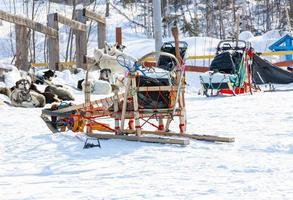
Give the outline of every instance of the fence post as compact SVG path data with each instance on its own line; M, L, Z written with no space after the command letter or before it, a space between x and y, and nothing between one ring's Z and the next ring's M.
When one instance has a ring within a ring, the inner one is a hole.
M98 22L98 48L101 49L105 47L106 35L106 22L104 23Z
M57 37L55 38L49 36L48 41L48 45L49 63L49 68L52 70L59 70L59 35L57 32ZM58 15L55 13L51 13L53 14L48 14L47 19L47 25L52 28L58 31L58 18L57 20Z
M26 71L28 71L29 67L28 56L28 38L27 40L28 32L27 27L26 27L22 25L15 24L16 42L16 59L15 64L17 68Z
M116 27L116 42L118 45L122 45L122 31L121 27Z
M82 31L76 30L73 32L75 32L76 50L76 57L77 67L80 68L84 68L83 60L84 58L87 54L87 36L86 31ZM86 24L86 20L87 20L84 14L84 9L80 9L82 10L76 10L75 17L76 15L76 20L82 23Z

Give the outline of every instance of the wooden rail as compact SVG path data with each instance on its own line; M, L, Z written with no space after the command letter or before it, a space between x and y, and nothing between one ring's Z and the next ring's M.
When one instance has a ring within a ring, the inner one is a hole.
M106 21L104 17L94 12L87 9L83 9L84 16L90 19L103 24L106 24Z
M8 22L20 25L25 26L33 30L50 36L51 37L56 37L58 36L58 32L54 29L46 26L42 24L26 18L8 13L1 10L0 11L0 19Z
M86 25L80 22L67 18L64 16L57 13L53 13L55 14L55 20L62 24L66 25L70 27L75 30L84 31L86 31Z
M287 55L293 54L293 51L274 51L272 52L263 52L258 55L260 55L266 57L268 57L276 55L278 56ZM187 57L187 60L202 59L211 59L215 57L214 55L200 55L196 56L191 56Z

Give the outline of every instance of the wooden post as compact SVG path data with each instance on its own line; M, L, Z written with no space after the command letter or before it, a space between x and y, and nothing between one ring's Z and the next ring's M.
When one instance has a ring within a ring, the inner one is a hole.
M134 114L135 124L136 134L137 136L141 136L141 130L140 119L139 112L138 108L139 110L138 101L137 91L136 82L136 76L134 72L133 74L131 74L132 87L131 91L135 94L131 94L133 95L133 100Z
M59 70L59 37L57 33L57 37L49 37L47 41L48 41L48 45L49 63L49 68L52 70ZM56 30L58 30L58 16L56 13L52 13L47 16L47 25L52 28Z
M178 69L180 69L177 74L177 84L182 88L178 89L180 88L177 89L181 91L177 91L178 94L176 96L175 107L174 109L175 111L177 99L178 101L180 110L179 123L180 134L185 134L186 130L185 103L184 89L183 91L182 87L184 87L184 84L185 80L184 79L185 76L184 71L186 69L182 69L182 66L178 66ZM174 38L175 44L175 49L176 57L181 65L183 64L182 61L182 59L180 55L179 42L179 35L178 28L179 27L176 26L172 27L172 34Z
M27 39L28 32L27 28L24 26L16 24L15 26L16 38L16 59L15 64L17 68L26 71L28 71L29 67L28 58L28 37Z
M83 68L83 57L87 55L87 38L86 31L75 30L76 49L76 57L77 67L79 68ZM84 11L83 9L81 10L76 10L76 15L75 13L76 19L76 20L82 23L86 24L86 18L84 15Z
M99 21L98 26L98 48L101 49L105 47L106 35L106 23L100 23Z
M125 90L123 101L122 111L121 116L121 126L120 130L123 132L124 131L125 119L125 115L127 107L127 102L128 96L132 81L131 80L130 74L128 74L127 80L127 84Z
M116 27L116 44L121 45L122 45L122 31L121 27Z
M115 120L115 134L119 134L120 130L119 123L119 116L118 111L119 113L119 99L118 94L119 90L115 89L117 90L114 90L114 94L113 101L114 106Z
M85 103L86 111L85 115L86 117L90 117L91 116L91 112L89 112L90 106L91 108L90 95L91 91L90 84L88 80L89 71L86 56L84 56L83 59L83 63L84 67L82 68L86 69L86 71L84 83L85 87L84 86ZM92 134L92 131L90 126L88 126L89 124L89 120L87 119L85 120L86 128L86 134L88 135Z

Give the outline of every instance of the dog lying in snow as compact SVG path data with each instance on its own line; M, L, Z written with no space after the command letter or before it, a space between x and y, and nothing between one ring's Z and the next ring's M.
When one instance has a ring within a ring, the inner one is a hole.
M20 79L22 80L17 81L15 86L11 92L10 96L11 104L16 107L44 107L44 106L46 103L45 97L43 95L36 92L30 90L30 85L31 85L29 81L25 79Z
M46 100L46 104L50 104L55 102L59 102L62 100L60 99L59 99L57 95L50 92L42 92L38 90L35 84L31 84L30 90L32 91L36 91L35 92L44 96Z
M58 86L52 85L50 85L45 88L45 92L51 93L57 95L58 98L62 100L67 101L67 100L69 101L74 100L74 97L73 96L66 88Z
M111 79L111 70L109 69L104 69L100 70L100 75L99 80L95 80L89 79L90 89L91 93L95 94L104 95L110 94L113 88L113 85L109 84L112 82ZM82 79L78 81L77 88L84 91L85 87L84 79Z
M48 83L50 84L53 79L54 76L55 78L55 72L51 70L50 70L43 72L43 75L37 74L35 78L36 79L35 82L37 84L41 84Z
M30 81L26 79L22 79L18 81L14 84L16 85L11 88L7 88L7 87L0 88L0 93L5 95L9 97L13 106L20 107L42 107L47 103L60 102L60 99L55 94L48 92L42 92L37 89L36 85L30 82Z

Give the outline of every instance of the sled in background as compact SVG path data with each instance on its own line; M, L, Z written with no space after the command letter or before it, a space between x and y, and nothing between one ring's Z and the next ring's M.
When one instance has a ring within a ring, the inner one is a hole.
M200 80L202 88L203 94L207 96L228 95L236 95L250 92L252 95L251 82L250 66L252 62L252 58L253 54L251 48L250 43L240 40L224 40L219 43L217 47L216 57L213 60L209 68L209 71L204 73L200 75Z

